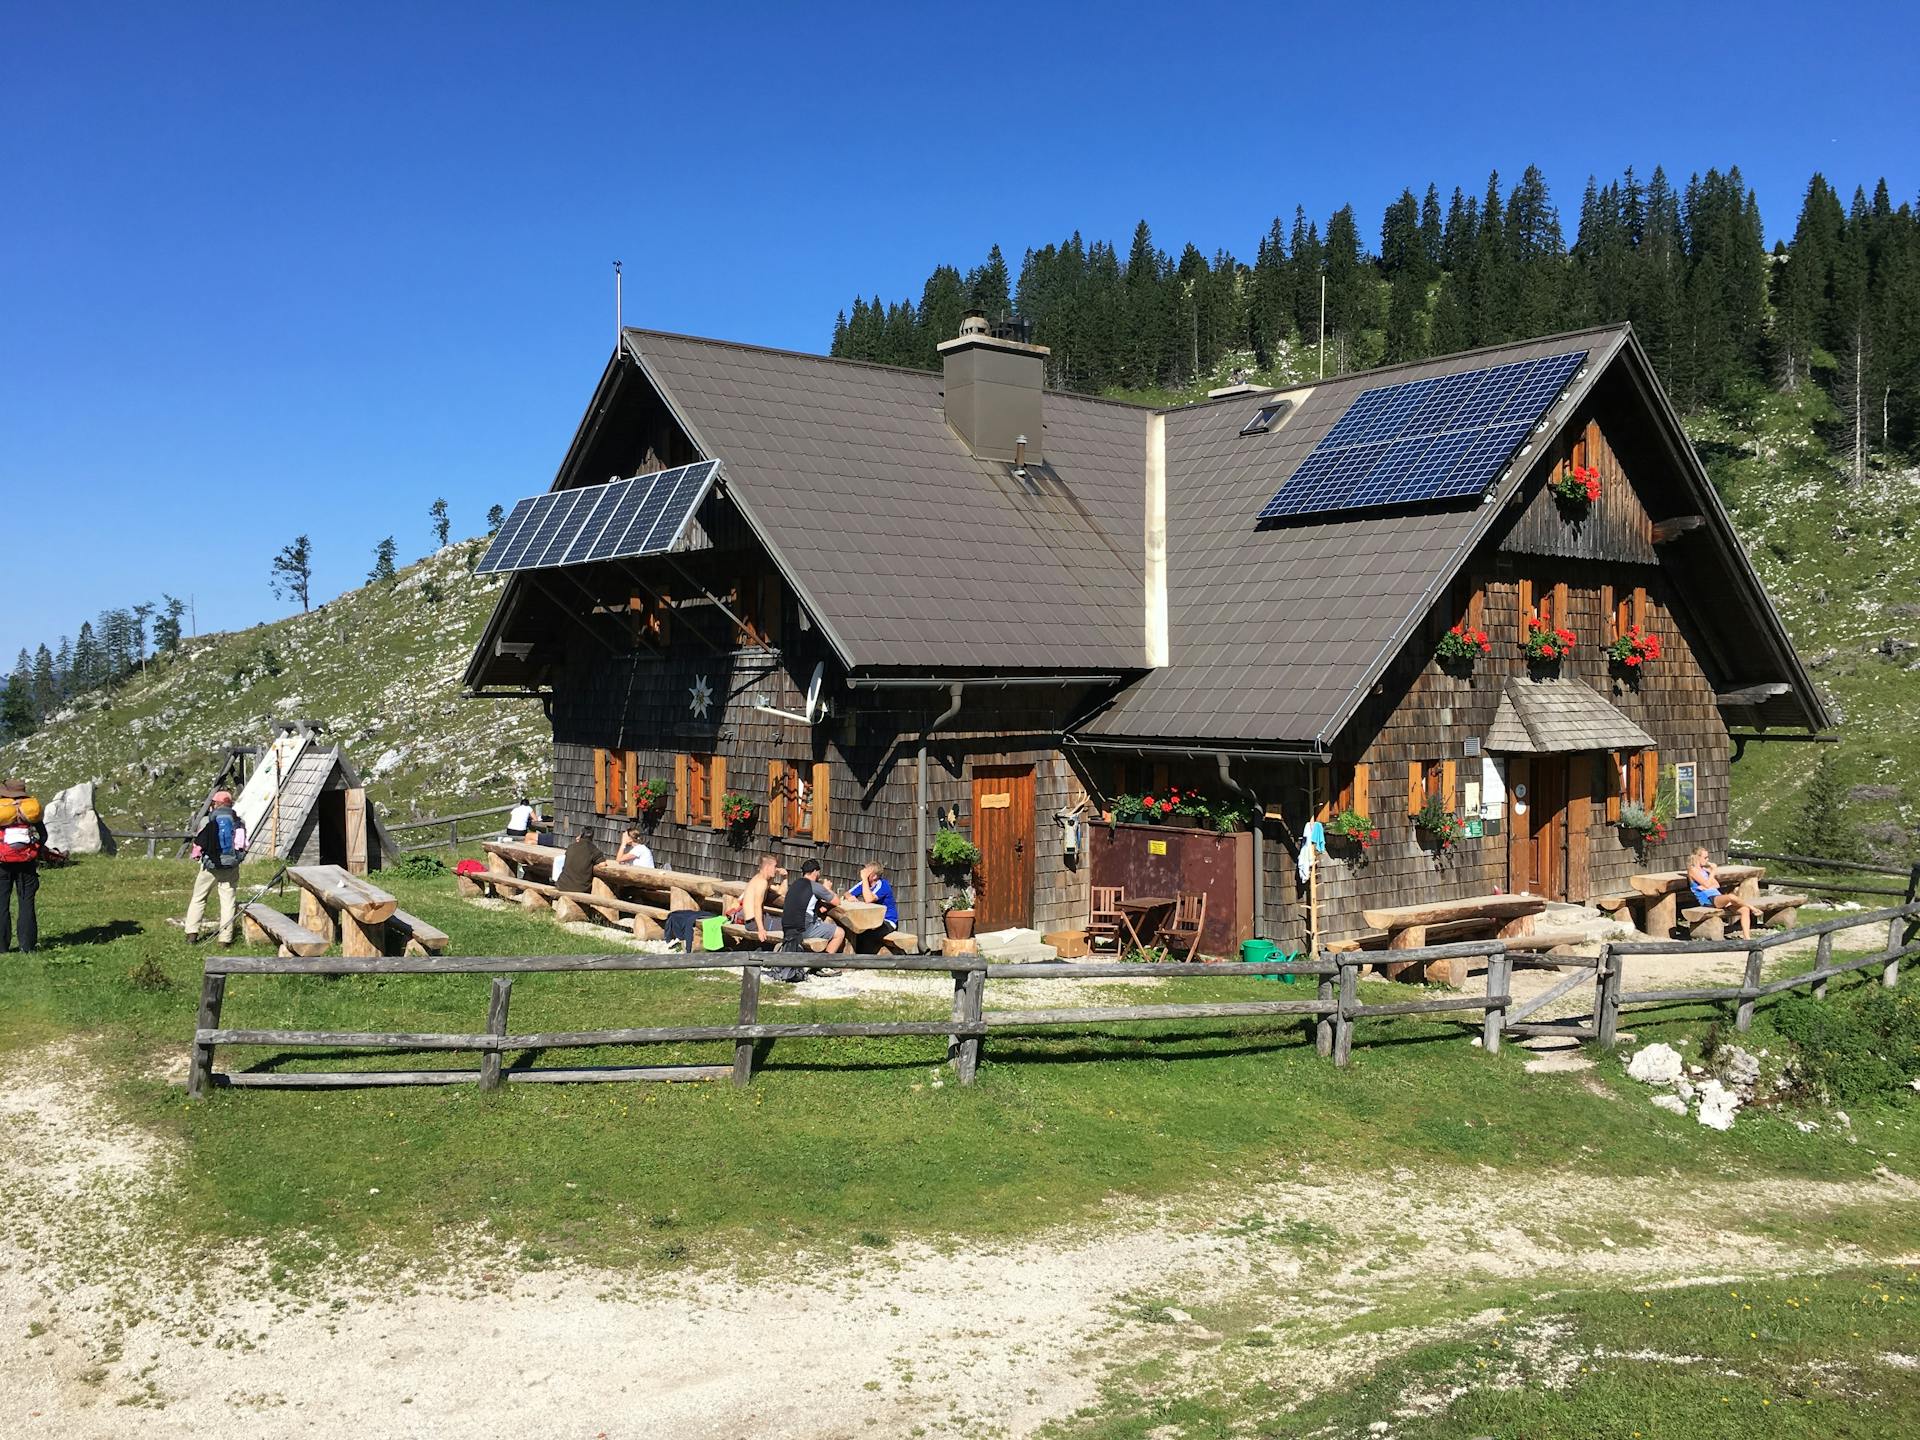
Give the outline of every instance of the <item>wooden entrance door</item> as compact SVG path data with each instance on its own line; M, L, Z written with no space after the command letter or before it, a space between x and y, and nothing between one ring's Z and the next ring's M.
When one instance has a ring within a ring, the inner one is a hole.
M1528 867L1532 893L1550 900L1566 899L1566 808L1568 789L1568 761L1565 755L1541 755L1533 757L1530 769L1532 778L1527 817L1531 842Z
M1035 791L1033 766L976 766L973 773L972 792L973 841L982 854L977 869L976 929L984 932L1031 924L1035 866Z

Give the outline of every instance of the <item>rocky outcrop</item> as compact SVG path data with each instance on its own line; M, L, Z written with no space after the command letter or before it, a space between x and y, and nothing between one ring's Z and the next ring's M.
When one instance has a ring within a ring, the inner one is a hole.
M60 791L46 804L44 818L50 847L70 854L114 854L116 849L115 841L95 810L95 782L87 781Z

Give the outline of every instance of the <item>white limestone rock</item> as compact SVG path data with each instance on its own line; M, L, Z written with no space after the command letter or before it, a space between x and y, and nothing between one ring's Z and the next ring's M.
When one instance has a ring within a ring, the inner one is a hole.
M53 796L46 804L44 818L50 847L71 854L114 854L116 849L115 841L95 811L95 782L88 781L70 787Z
M1699 1107L1696 1118L1701 1125L1720 1131L1730 1130L1741 1103L1739 1095L1716 1080L1709 1080L1700 1088Z
M1633 1079L1652 1085L1672 1086L1683 1076L1683 1066L1680 1055L1670 1046L1664 1043L1654 1043L1637 1052L1629 1062L1627 1074Z

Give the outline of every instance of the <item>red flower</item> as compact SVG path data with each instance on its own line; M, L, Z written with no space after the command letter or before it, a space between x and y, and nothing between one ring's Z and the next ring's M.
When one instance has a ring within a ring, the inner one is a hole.
M1642 663L1639 655L1635 654L1629 654L1624 659L1624 664L1630 667L1637 667Z
M1542 658L1549 659L1557 658L1557 653L1555 648L1550 644L1543 646L1541 652Z
M1482 636L1478 642L1483 653L1490 653L1492 647L1489 640Z

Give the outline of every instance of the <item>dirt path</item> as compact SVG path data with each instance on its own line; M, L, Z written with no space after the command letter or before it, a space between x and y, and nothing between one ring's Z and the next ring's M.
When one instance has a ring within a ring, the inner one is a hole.
M269 1284L260 1258L244 1249L197 1259L185 1277L141 1240L140 1199L163 1181L169 1157L150 1137L120 1125L94 1103L84 1056L65 1045L27 1056L0 1087L0 1354L0 1435L77 1437L445 1436L555 1437L848 1437L923 1432L1018 1437L1094 1399L1107 1365L1148 1352L1177 1356L1184 1374L1230 1379L1237 1365L1333 1383L1434 1328L1328 1338L1327 1327L1458 1280L1674 1282L1705 1275L1803 1272L1848 1261L1844 1248L1807 1249L1744 1231L1730 1217L1881 1201L1920 1202L1920 1183L1892 1176L1847 1184L1663 1182L1660 1209L1623 1221L1619 1182L1560 1176L1530 1184L1495 1172L1340 1176L1301 1166L1229 1195L1193 1195L1161 1209L1115 1205L1106 1234L1061 1233L1001 1247L904 1245L859 1266L801 1259L793 1283L750 1282L724 1275L524 1274L474 1234L450 1239L464 1284L360 1267L325 1294L294 1296ZM1273 1345L1254 1352L1205 1328L1224 1315L1272 1329ZM1550 1216L1551 1225L1486 1223L1493 1211Z

